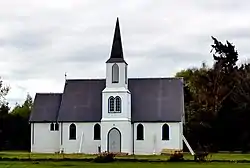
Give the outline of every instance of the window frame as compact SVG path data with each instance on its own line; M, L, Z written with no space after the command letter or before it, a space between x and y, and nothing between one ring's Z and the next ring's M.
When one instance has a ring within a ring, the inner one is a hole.
M112 65L112 83L119 83L119 68L118 63L117 65L116 63Z
M121 98L118 96L116 96L115 99L115 112L117 113L121 113Z
M70 124L70 126L69 126L69 140L76 140L76 137L77 137L77 128L76 128L76 125L74 123ZM72 129L73 129L74 132L72 132ZM72 135L72 133L75 133ZM74 127L72 128L72 127ZM74 129L73 128L74 128ZM74 136L73 136L74 135Z
M141 123L137 125L136 130L137 128L136 134L137 132L136 136L136 140L144 140L144 128L143 123L142 125Z
M125 65L125 84L129 83L128 82L127 67L127 65Z
M166 141L170 140L170 128L168 124L166 123L165 122L162 126L162 140Z
M50 131L55 131L55 127L54 123L50 123Z
M108 98L108 111L109 113L114 113L115 112L115 98L113 96L111 96ZM111 101L113 101L111 102ZM111 104L112 103L112 104Z
M101 125L97 123L94 125L94 138L92 139L97 140L101 140Z
M116 97L110 96L108 99L108 113L121 113L122 109L122 101L121 97L117 96ZM117 111L117 107L118 105L118 110ZM112 103L111 101L112 99ZM118 101L118 104L117 103Z
M59 131L59 123L55 123L54 126L54 131Z

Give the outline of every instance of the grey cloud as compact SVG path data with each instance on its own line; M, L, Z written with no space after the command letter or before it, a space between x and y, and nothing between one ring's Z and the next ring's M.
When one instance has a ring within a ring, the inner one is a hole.
M49 40L45 38L45 36L39 33L31 32L21 32L17 34L13 34L10 38L9 36L8 39L0 39L0 47L10 46L11 47L17 48L23 50L33 50L38 49L45 45L49 45Z
M214 36L223 41L228 40L232 41L237 47L243 55L249 55L250 51L248 45L250 41L248 27L250 27L247 22L250 13L247 9L250 5L248 1L223 0L219 1L215 0L205 1L190 0L184 1L180 0L172 1L136 1L132 0L126 1L75 1L70 3L62 0L60 2L45 0L38 4L27 0L25 7L23 5L21 11L18 5L13 6L8 2L5 4L0 3L0 56L3 62L10 65L3 68L0 67L0 71L8 71L6 78L10 80L12 84L21 82L25 85L21 92L23 92L23 98L26 98L26 92L30 90L39 90L44 86L31 86L28 80L40 81L41 79L44 81L59 81L63 78L64 72L68 72L72 78L85 77L96 77L105 76L105 62L108 58L110 53L116 16L120 16L120 21L125 58L130 66L129 76L137 77L154 76L166 76L171 75L180 69L186 68L193 65L198 66L204 61L211 62L213 58L209 52L212 41L211 36ZM16 100L19 100L18 94Z
M245 8L246 10L250 5L249 1L241 0L236 0L238 1L233 0L221 1L213 0L209 0L211 1L196 1L197 6L201 7L207 10L215 10L226 11L224 10L231 11L237 11Z
M220 32L220 34L218 36L223 39L227 39L230 40L228 39L237 40L235 39L240 40L249 39L250 41L250 24L249 27L244 28L232 29L226 31Z

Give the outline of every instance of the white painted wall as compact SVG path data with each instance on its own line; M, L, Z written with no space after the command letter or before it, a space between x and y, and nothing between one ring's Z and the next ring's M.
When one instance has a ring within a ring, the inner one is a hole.
M98 146L101 146L101 152L108 151L107 147L108 141L108 132L113 128L117 128L121 133L121 152L132 154L133 152L133 138L134 140L134 153L138 155L143 154L143 155L160 154L162 150L166 148L171 149L183 149L183 142L181 136L183 132L183 128L182 123L167 123L170 128L170 140L166 141L162 139L162 125L165 123L141 123L144 127L144 140L136 140L137 130L137 126L139 123L134 123L134 128L130 121L123 118L118 118L112 119L102 121L100 124L101 126L101 140L94 140L94 125L97 124L93 122L89 123L76 123L77 135L77 140L69 140L69 127L71 123L65 123L59 124L59 131L50 131L50 123L31 123L31 152L40 153L53 153L57 152L63 148L65 153L78 153L79 150L82 133L84 133L81 150L80 151L82 153L87 153L91 154L98 153ZM34 143L33 140L33 128L34 130ZM157 138L154 144L154 136ZM134 137L133 134L132 129L134 129ZM63 131L61 136L60 131ZM61 143L61 138L62 136L62 146Z
M168 149L183 149L182 135L182 131L183 127L181 122L179 123L167 123L169 125L170 129L170 140L166 141L167 140L162 140L162 125L166 123L140 123L145 127L144 128L144 140L136 140L137 130L137 126L139 123L135 123L134 126L134 142L135 140L134 146L134 150L135 154L139 155L143 155L152 154L155 152L156 154L160 154L162 150L163 149L167 148ZM154 141L154 135L156 138L155 144Z
M51 153L58 152L59 150L59 138L60 134L59 131L50 131L50 123L31 123L31 152L38 153ZM33 134L34 132L34 136ZM34 139L34 143L33 141Z
M80 154L81 153L86 153L93 154L98 153L98 146L101 145L101 141L99 140L94 140L94 124L95 126L96 122L88 122L86 123L74 123L76 126L76 132L77 132L76 136L76 140L69 140L69 127L71 123L63 123L62 126L63 131L62 136L62 142L61 149L64 149L64 153L78 153L80 149ZM83 138L81 150L80 147L80 145L82 133L83 133ZM101 133L102 131L102 126L101 128Z
M120 131L121 135L121 152L132 154L133 148L132 144L133 140L132 135L132 126L130 121L121 119L116 119L114 120L106 120L101 122L102 130L102 135L101 140L102 138L101 144L101 148L102 152L108 151L108 133L112 128L116 128Z

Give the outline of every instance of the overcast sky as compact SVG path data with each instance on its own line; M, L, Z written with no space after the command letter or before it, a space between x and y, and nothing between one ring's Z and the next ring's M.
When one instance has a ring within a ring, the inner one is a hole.
M116 18L119 16L125 59L129 65L128 77L171 77L179 70L194 66L200 66L203 60L211 65L212 59L210 52L212 41L211 36L215 36L220 41L228 40L234 44L239 52L241 60L246 60L250 55L250 1L243 0L146 0L32 0L0 0L0 75L5 84L12 87L7 99L12 106L15 102L22 103L28 92L33 98L36 92L62 92L64 85L64 73L67 72L67 78L105 78L105 61L109 58Z

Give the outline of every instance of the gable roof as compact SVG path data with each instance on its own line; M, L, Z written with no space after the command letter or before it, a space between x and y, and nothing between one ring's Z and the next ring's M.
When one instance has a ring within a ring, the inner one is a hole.
M104 80L100 80L96 79L98 80L67 80L65 86L64 93L62 97L62 101L61 106L59 112L58 121L83 121L87 122L92 121L99 121L101 120L102 102L102 90L103 90L105 86L105 82Z
M37 121L43 121L45 117L49 121L54 121L58 113L57 121L62 122L100 122L102 115L102 91L105 87L105 79L84 79L82 80L67 80L65 84L64 92L61 97L61 103L59 103L59 93L57 99L50 102L51 97L56 98L49 94L45 94L42 98L39 94L36 97L30 120L30 122ZM183 84L182 79L176 78L133 78L128 80L128 86L131 93L132 122L170 122L180 122L184 112L184 101ZM58 112L58 104L61 104ZM41 110L41 107L48 110ZM51 108L53 105L54 109Z
M30 115L30 121L35 122L55 122L57 119L58 114L61 101L62 95L61 93L37 93L34 100L34 103L31 114Z
M182 79L174 78L145 78L143 79L131 79L129 85L130 85L129 89L131 92L131 97L132 119L133 122L154 122L167 121L171 122L177 121L177 122L181 121L184 112L183 85Z

